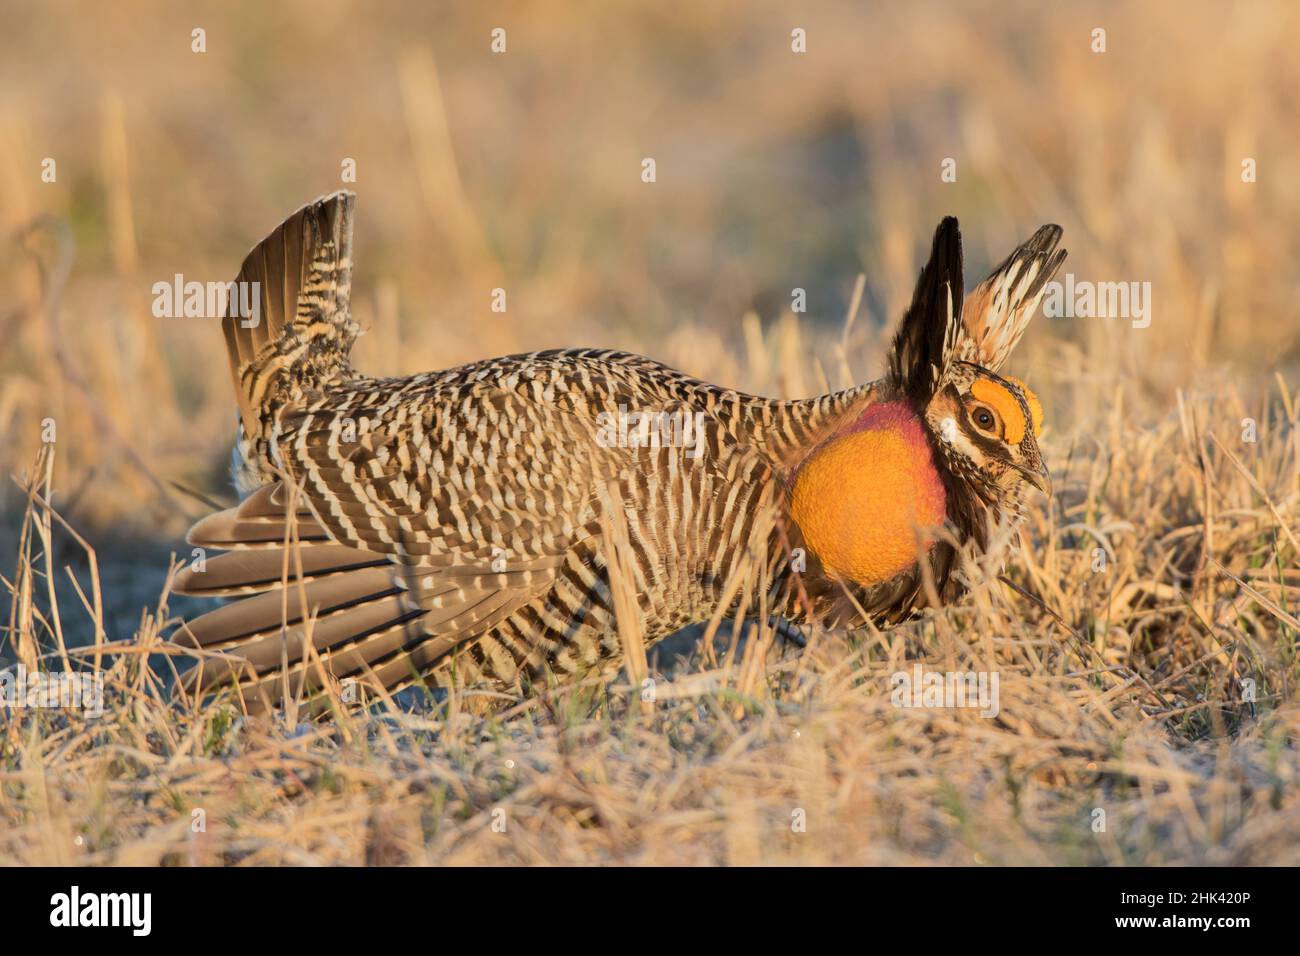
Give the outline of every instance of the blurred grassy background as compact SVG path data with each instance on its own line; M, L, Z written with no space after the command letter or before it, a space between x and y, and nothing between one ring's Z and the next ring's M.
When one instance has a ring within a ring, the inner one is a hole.
M904 306L935 222L949 212L964 222L970 282L1044 221L1061 222L1078 278L1152 282L1155 320L1145 331L1102 319L1038 319L1013 365L1044 396L1051 426L1090 428L1127 388L1126 415L1155 420L1175 406L1176 390L1268 387L1267 371L1296 363L1300 277L1300 67L1293 55L1300 13L1289 3L817 4L804 9L725 2L637 7L631 4L364 4L333 0L271 4L5 3L0 41L0 343L0 511L11 518L26 503L6 476L30 465L47 417L58 423L57 481L66 515L98 541L154 542L166 552L202 506L170 490L169 481L228 496L225 468L235 413L217 321L152 317L150 286L177 273L199 281L231 279L247 249L297 206L339 186L343 158L356 159L359 200L354 308L365 329L356 364L374 374L408 373L541 346L602 345L641 351L713 380L771 394L804 395L878 375L888 332ZM67 223L76 252L54 316L47 305L61 251L52 226L23 233L42 214ZM862 309L847 338L840 335L857 273L866 274ZM807 289L809 313L789 313L791 288ZM1241 183L1241 158L1257 159L1258 183ZM507 289L508 313L490 311L490 289ZM492 28L506 28L508 53L489 51ZM807 54L791 53L792 28L807 30ZM642 158L657 160L657 183L640 181ZM957 159L957 182L940 182L943 158ZM43 158L57 160L57 182L40 181ZM193 28L205 29L207 53L190 52ZM1093 28L1107 30L1107 52L1091 52Z

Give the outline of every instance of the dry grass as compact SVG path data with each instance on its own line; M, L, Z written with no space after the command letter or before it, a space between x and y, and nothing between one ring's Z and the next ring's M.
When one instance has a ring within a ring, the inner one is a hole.
M0 469L0 574L11 599L0 659L53 669L98 665L110 698L104 717L28 709L0 715L0 860L20 863L711 862L1300 864L1299 566L1300 445L1294 277L1300 273L1300 104L1282 94L1300 83L1286 40L1297 13L1283 4L1025 7L825 4L803 17L811 52L792 61L786 15L718 2L663 16L592 5L564 18L531 6L491 15L435 9L395 21L319 0L295 10L206 13L209 53L188 53L189 15L160 5L143 18L77 5L17 15L0 48L0 288ZM358 365L387 375L541 346L597 343L644 351L704 377L768 394L805 395L871 376L938 216L961 215L974 273L1046 220L1060 221L1079 278L1152 281L1156 313L1148 330L1102 320L1038 320L1013 365L1044 396L1057 498L1034 508L1005 569L970 567L978 587L961 607L886 634L814 634L802 652L762 632L734 642L727 627L681 662L648 655L658 700L646 707L622 675L481 712L481 698L341 715L333 727L238 722L231 707L166 704L172 665L160 637L193 604L168 599L167 554L202 507L175 484L221 499L233 410L215 324L151 317L149 286L174 274L228 279L241 252L294 205L335 186L341 157L358 158ZM928 669L997 671L1001 713L893 707L889 676L918 662ZM482 51L498 16L511 30L504 61ZM787 312L793 286L809 289L810 316ZM1106 26L1111 52L1088 53L1088 30ZM508 318L487 310L494 286L509 288ZM34 178L43 156L58 157L59 183ZM1259 159L1259 183L1239 182L1240 157ZM659 183L639 183L643 155L658 157ZM958 183L939 183L941 157L958 157ZM1242 441L1242 418L1258 422L1258 442ZM44 420L56 422L57 442L42 446Z
M240 722L229 704L173 708L162 693L168 665L147 667L169 613L148 614L126 653L107 662L108 714L88 721L75 712L28 710L7 724L0 756L0 854L19 863L489 863L510 862L1167 863L1294 864L1300 861L1296 620L1288 610L1300 596L1294 565L1296 395L1286 394L1265 439L1239 455L1195 420L1214 415L1211 402L1188 404L1183 417L1143 431L1115 422L1106 450L1053 448L1066 461L1054 507L1037 514L1007 572L1016 590L987 580L989 568L968 568L981 583L968 603L918 625L865 635L813 634L805 651L761 650L753 638L715 667L683 662L649 708L617 678L553 692L478 717L465 700L340 716L336 725ZM1001 710L994 720L961 710L895 708L889 675L919 662L928 670L998 672ZM20 647L63 645L58 621L42 619L30 594L51 583L42 547L54 522L45 488L35 488L15 601ZM206 831L191 832L196 809L205 812ZM1107 815L1103 833L1092 828L1098 807ZM1098 547L1108 555L1104 571L1094 571ZM1255 700L1242 699L1246 680L1255 682Z

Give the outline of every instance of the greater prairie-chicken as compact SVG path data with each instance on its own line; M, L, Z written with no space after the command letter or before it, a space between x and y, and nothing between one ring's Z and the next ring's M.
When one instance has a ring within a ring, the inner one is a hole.
M203 652L182 686L200 694L233 683L251 707L276 702L284 692L309 695L346 678L393 690L420 680L439 686L484 684L519 692L540 678L564 677L621 661L620 625L635 628L646 645L748 598L752 612L794 623L891 625L931 602L960 596L955 549L968 541L984 548L991 519L1019 514L1026 486L1050 487L1036 440L1042 409L1024 383L998 374L1062 260L1059 226L1043 226L965 298L957 220L944 219L895 339L884 379L844 391L798 401L771 400L711 385L638 355L595 349L547 350L401 378L371 378L351 368L348 354L358 331L349 311L354 196L337 192L292 215L248 255L236 281L260 287L261 319L255 326L231 309L223 324L239 409L234 471L243 503L199 521L188 535L192 546L226 551L184 570L175 582L178 593L242 598L181 625L173 639Z

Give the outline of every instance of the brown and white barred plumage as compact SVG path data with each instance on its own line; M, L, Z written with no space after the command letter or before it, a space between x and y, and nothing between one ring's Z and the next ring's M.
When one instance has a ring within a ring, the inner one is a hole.
M394 689L421 678L438 685L487 683L516 690L547 674L562 677L617 663L622 656L607 561L611 503L622 505L640 630L648 644L715 613L743 564L767 614L799 622L811 615L831 623L860 623L859 607L880 624L902 619L926 603L919 565L867 587L824 571L787 514L791 477L814 448L882 397L907 391L896 373L882 382L802 401L768 400L701 382L647 358L609 350L556 350L489 360L449 370L386 380L354 373L346 359L357 330L348 313L353 196L341 193L318 200L290 218L248 256L238 280L261 283L263 323L250 330L233 314L224 323L241 415L235 476L249 495L240 505L199 522L188 535L192 545L230 550L180 574L176 589L185 594L247 597L182 625L174 640L208 651L185 685L200 692L234 681L251 707L348 677ZM1005 360L1062 255L1051 255L1060 231L1046 226L972 294L982 310L1018 328L945 332L965 360ZM602 424L622 410L703 415L702 453L694 458L679 447L622 447L601 438ZM983 497L953 481L950 515L957 535L978 536L986 519ZM952 549L941 543L927 554L938 595L949 601L961 590L951 577ZM952 285L951 267L921 278L933 294ZM960 322L960 247L956 247L957 307L947 305L949 323ZM901 332L898 351L919 350L916 360L939 362L924 343L906 346ZM802 574L791 571L791 555L807 559Z

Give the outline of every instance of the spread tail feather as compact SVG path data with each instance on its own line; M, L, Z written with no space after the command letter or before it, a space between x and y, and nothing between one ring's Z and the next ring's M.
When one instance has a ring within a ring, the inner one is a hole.
M169 639L194 651L200 662L183 674L177 689L200 699L228 687L249 710L264 711L288 696L321 702L329 685L349 680L393 693L418 680L444 655L489 631L553 584L557 571L553 561L525 561L507 571L455 565L434 556L425 562L412 555L391 555L336 543L311 511L290 506L291 497L282 484L269 484L255 491L240 504L202 519L190 529L187 541L198 548L223 550L179 571L172 586L175 594L238 599L180 624Z
M411 664L395 668L387 665L409 658L411 648L428 642L421 620L427 612L417 605L402 582L401 569L386 556L334 544L308 511L287 515L281 486L266 486L234 508L206 517L191 529L189 541L197 546L230 549L178 573L174 592L192 596L250 596L182 623L171 637L174 642L201 652L201 662L184 674L178 688L201 698L224 686L237 685L239 696L251 710L264 710L278 701L286 688L293 695L317 695L329 681L369 678L375 668L384 670L379 686L391 686L414 678Z
M312 202L288 218L248 254L236 279L237 289L223 322L229 360L245 434L254 439L265 439L280 408L299 402L305 394L351 374L348 357L358 330L349 313L354 193L338 192Z

